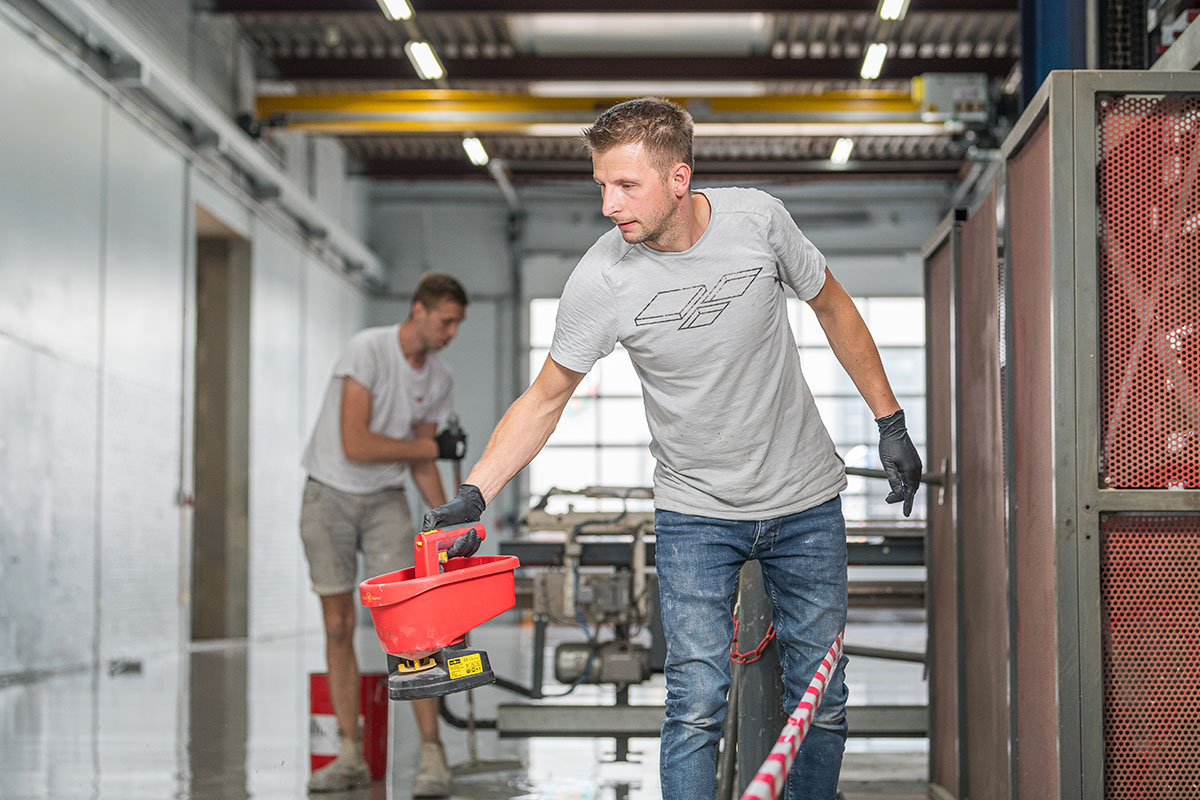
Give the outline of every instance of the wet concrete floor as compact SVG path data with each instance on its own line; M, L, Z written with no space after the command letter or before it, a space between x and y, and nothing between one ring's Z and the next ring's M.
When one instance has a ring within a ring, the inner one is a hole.
M292 638L193 645L186 653L53 675L0 687L0 798L7 800L290 800L305 797L310 764L308 675L324 670L322 638L316 632ZM475 733L477 760L518 760L522 767L498 772L485 763L455 775L453 797L465 800L650 800L658 797L658 739L630 739L628 761L618 761L614 739L564 738L502 738L487 730ZM915 800L926 798L927 748L923 740L850 739L841 780L848 800ZM410 800L419 742L407 706L392 702L389 723L389 762L386 776L360 791L319 795L330 800ZM924 703L925 691L920 665L855 659L850 673L851 703ZM497 671L521 683L530 682L532 626L510 613L474 631L471 645L486 648ZM923 649L923 623L889 612L853 616L847 640L876 647ZM498 703L526 702L517 696L489 687L474 691L477 717L494 719ZM358 650L364 671L384 671L384 660L370 627L359 630ZM444 726L443 737L451 765L469 764L468 733ZM606 703L614 702L611 688L584 686L557 703ZM631 703L662 704L664 693L661 675L630 692ZM467 715L463 695L454 695L450 704L457 716ZM564 689L554 683L548 667L546 692ZM570 638L569 629L553 637Z

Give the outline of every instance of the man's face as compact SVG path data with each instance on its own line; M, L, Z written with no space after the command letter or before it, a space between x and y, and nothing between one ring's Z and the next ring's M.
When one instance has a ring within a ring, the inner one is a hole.
M459 325L465 320L465 307L453 300L443 299L428 309L420 302L414 302L412 309L412 315L422 342L427 350L436 351L445 347L457 334Z
M667 237L678 224L679 199L672 184L652 163L641 142L617 146L602 152L593 152L593 176L602 193L602 213L616 224L624 240L632 244L643 243L653 247Z

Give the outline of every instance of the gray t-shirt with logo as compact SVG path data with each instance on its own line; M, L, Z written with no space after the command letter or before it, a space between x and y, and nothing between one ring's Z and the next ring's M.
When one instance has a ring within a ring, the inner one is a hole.
M825 282L825 259L797 227L780 201L761 191L740 188L706 189L712 216L701 238L686 252L662 252L625 242L616 228L599 239L577 265L562 292L550 356L567 369L585 373L620 342L628 352L641 382L655 466L655 506L660 509L724 519L767 519L799 512L828 501L846 487L844 467L822 422L801 370L797 347L789 326L783 282L805 301L817 296Z
M403 462L370 463L349 461L345 456L341 436L341 401L345 377L350 377L367 388L371 395L371 415L369 430L396 439L411 439L415 426L426 421L438 422L447 418L452 408L452 378L447 368L435 354L427 353L424 366L419 370L413 368L404 357L398 338L399 325L366 329L354 335L334 368L317 421L302 458L302 464L312 478L344 492L362 494L403 486L407 465Z

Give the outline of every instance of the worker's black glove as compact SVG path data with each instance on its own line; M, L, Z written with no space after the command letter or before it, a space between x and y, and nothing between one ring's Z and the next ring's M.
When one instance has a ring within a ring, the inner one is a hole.
M459 427L448 427L440 432L435 438L438 448L438 459L462 459L466 452L466 433Z
M899 410L890 415L876 420L880 435L879 452L880 459L891 489L886 499L887 503L904 502L903 513L906 517L910 515L916 491L919 486L922 472L922 461L906 429L904 410Z
M430 510L424 516L422 525L424 531L449 528L480 520L485 507L485 502L479 489L475 485L463 484L455 497L446 504ZM473 555L478 549L482 540L473 530L457 538L446 552L448 558Z

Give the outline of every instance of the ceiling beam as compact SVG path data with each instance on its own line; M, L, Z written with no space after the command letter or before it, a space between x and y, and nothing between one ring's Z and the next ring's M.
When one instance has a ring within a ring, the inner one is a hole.
M858 79L862 58L808 58L804 59L667 57L661 58L612 57L550 58L522 57L495 59L441 58L448 81L507 81L596 80L599 76L608 81L677 80L681 81L843 79ZM413 69L406 58L299 58L277 57L263 65L263 74L284 81L415 80ZM879 78L884 79L905 79L928 73L961 72L981 72L993 77L1003 77L1011 71L1016 58L887 58Z
M848 174L860 177L866 175L953 175L961 169L963 162L959 160L853 160L843 167L835 166L827 159L782 161L754 161L750 160L697 162L694 175L709 180L727 176L749 177L780 177L799 174L816 174L834 176ZM368 158L355 159L350 171L357 176L383 180L417 180L435 178L490 179L487 168L472 165L465 159ZM573 160L527 160L504 158L504 165L514 179L529 178L585 178L591 175L591 160L584 158Z
M411 0L415 13L521 14L526 13L632 13L643 12L666 13L738 13L761 12L788 13L835 13L876 12L878 0L843 0L839 3L828 0L744 0L732 7L728 0L657 0L649 5L643 0L521 0L515 3L499 0ZM381 13L377 0L193 0L193 8L197 13L220 14L312 14ZM921 0L920 12L976 12L1017 11L1019 0Z
M574 136L603 110L620 101L621 97L532 97L473 91L437 90L403 90L359 93L265 96L257 100L257 117L267 125L332 135L371 134L523 133L544 136ZM941 122L923 120L920 105L906 92L864 90L808 95L773 95L754 97L675 99L687 105L696 120L696 136L756 136L873 135L932 135L945 132Z
M539 97L493 92L457 90L418 89L362 92L272 95L259 97L257 104L258 116L264 118L279 115L314 115L312 119L392 119L473 121L491 117L513 122L543 122L588 120L623 98L619 95L556 97ZM818 94L704 98L696 113L697 121L795 121L803 119L843 119L883 121L920 121L920 106L908 91L848 90Z

